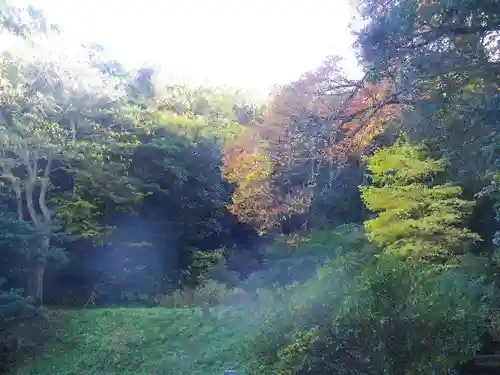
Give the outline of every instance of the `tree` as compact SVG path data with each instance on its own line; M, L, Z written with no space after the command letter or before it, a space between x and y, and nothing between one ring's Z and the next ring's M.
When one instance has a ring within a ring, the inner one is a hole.
M395 102L405 104L401 124L415 143L425 141L429 147L450 161L450 170L453 180L465 186L467 190L477 194L484 186L484 179L489 170L495 167L492 163L495 159L494 145L498 138L499 130L497 119L497 110L500 96L498 90L500 67L498 56L498 37L500 29L500 18L497 1L439 1L427 2L418 0L398 1L365 0L360 2L361 15L366 22L359 34L357 45L368 73L375 81L389 76L393 83L391 94ZM382 100L379 105L386 106Z
M481 239L464 227L464 219L475 203L461 199L462 188L446 184L437 185L431 181L445 170L444 160L435 160L427 156L424 147L400 143L391 147L379 150L368 159L368 166L374 186L361 186L362 199L368 208L377 213L376 218L366 221L365 226L368 238L381 246L384 251L414 258L447 258L454 254L464 252L471 242Z
M485 239L480 251L491 252L490 245L496 226L492 195L482 193L491 190L491 177L498 170L497 160L500 131L498 120L498 107L500 103L498 38L500 27L497 1L441 1L425 2L417 0L399 1L366 0L359 2L362 17L366 21L359 34L357 45L368 77L374 81L389 78L394 83L390 91L394 102L400 102L401 115L398 127L407 133L410 141L414 143L424 143L435 156L448 160L447 171L451 183L461 186L466 197L478 199L471 217L471 227ZM379 101L379 106L385 106L384 101Z
M108 87L103 76L93 69L89 62L81 61L75 66L67 56L56 50L54 56L45 44L48 40L25 42L18 38L18 49L4 55L0 63L2 84L1 111L1 146L0 168L2 180L15 195L18 220L30 222L39 237L30 254L31 272L28 292L41 303L42 299L44 269L47 263L56 258L61 259L63 252L51 244L54 237L59 231L58 224L69 224L61 220L62 208L70 202L83 204L90 208L85 214L91 219L97 207L80 196L79 185L86 182L102 190L102 182L106 180L105 190L113 200L122 203L137 198L130 183L123 177L118 180L112 175L112 171L123 171L123 162L112 161L112 156L120 155L130 138L124 133L116 133L93 121L89 113L89 108L105 109L119 94ZM73 179L72 188L66 190L58 188L56 174L60 170ZM82 221L79 236L96 235L96 225L86 233L82 228L89 222ZM95 95L97 88L100 95Z
M45 17L42 11L31 6L23 8L11 6L2 1L0 4L0 27L2 31L6 31L17 36L28 39L38 35L53 32L58 32L58 25L50 24Z
M230 143L224 152L223 161L223 172L224 176L227 181L236 185L232 197L232 201L229 207L230 211L240 220L245 223L249 223L259 230L264 231L274 226L276 222L276 204L269 180L272 170L269 157L265 151L260 146L259 134L257 129L251 129Z
M386 73L392 68L400 64L396 73L404 80L411 78L405 74L430 73L432 68L433 76L459 71L474 72L483 75L493 73L497 66L492 60L488 61L489 42L494 41L500 28L498 5L496 0L487 2L458 0L453 2L441 1L428 2L417 0L408 0L403 2L393 1L366 0L360 2L361 15L367 22L361 31L358 42L362 50L364 64L367 68ZM426 80L430 76L424 75L422 79ZM492 69L482 70L487 66Z
M220 149L213 141L200 137L194 140L163 128L159 125L152 135L148 137L141 137L141 143L135 148L131 168L131 172L141 183L144 193L149 193L144 205L151 205L149 211L154 211L156 207L163 206L165 211L161 214L176 228L176 239L185 246L197 247L220 235L224 232L225 210L230 194L228 184L222 179L220 171L221 165Z

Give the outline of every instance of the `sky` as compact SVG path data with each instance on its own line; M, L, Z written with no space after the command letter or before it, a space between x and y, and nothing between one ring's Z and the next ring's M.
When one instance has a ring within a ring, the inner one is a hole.
M101 44L113 55L130 67L139 67L147 63L161 69L166 80L198 84L228 85L257 93L267 93L276 84L286 83L298 78L300 74L318 65L324 57L330 54L340 55L346 58L346 72L355 76L359 73L351 47L353 39L348 27L353 15L347 0L145 0L139 1L115 0L13 0L20 5L30 4L44 10L50 21L60 25L64 31L76 40Z

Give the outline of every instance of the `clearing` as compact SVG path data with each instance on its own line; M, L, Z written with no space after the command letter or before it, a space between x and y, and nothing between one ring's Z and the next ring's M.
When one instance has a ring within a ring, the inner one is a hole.
M232 309L201 310L196 309L134 308L101 309L51 311L49 320L58 324L49 324L50 336L36 356L26 358L13 373L17 375L109 375L114 374L127 375L165 375L169 374L210 375L221 375L225 369L235 369L242 373L252 364L245 352L245 343L250 330L250 320L242 310Z

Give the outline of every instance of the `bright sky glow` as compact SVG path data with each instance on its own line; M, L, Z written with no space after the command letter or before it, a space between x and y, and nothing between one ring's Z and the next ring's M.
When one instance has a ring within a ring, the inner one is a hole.
M138 1L116 0L30 0L12 1L24 5L28 3L44 10L51 21L58 24L76 41L100 43L112 54L132 68L147 63L161 66L163 72L168 72L168 79L175 81L236 86L257 93L267 93L274 85L288 82L297 78L301 73L318 65L327 54L337 54L347 58L346 71L353 75L359 74L353 54L350 47L353 41L348 25L353 15L346 0L146 0Z

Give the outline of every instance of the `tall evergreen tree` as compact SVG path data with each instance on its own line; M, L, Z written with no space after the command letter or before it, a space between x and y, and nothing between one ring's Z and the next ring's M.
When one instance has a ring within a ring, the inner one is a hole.
M447 258L450 254L463 252L472 241L479 240L477 235L463 227L465 216L470 213L474 203L461 198L462 188L448 184L435 184L434 179L445 170L445 161L433 159L427 155L423 147L400 142L388 148L378 150L372 157L368 158L368 167L374 185L361 187L362 198L366 206L378 214L375 218L364 222L368 238L389 252L417 258Z

